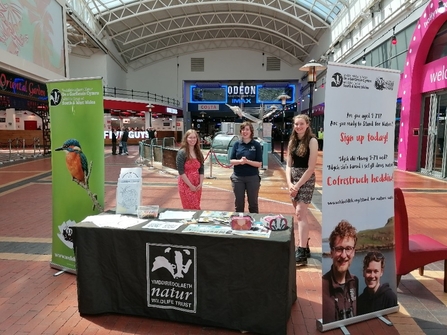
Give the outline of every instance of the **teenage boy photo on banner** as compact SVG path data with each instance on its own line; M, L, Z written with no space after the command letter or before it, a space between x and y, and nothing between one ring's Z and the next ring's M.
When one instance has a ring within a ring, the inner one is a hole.
M329 63L327 70L327 85L325 99L325 118L324 122L325 154L323 160L323 186L322 209L323 215L322 234L323 260L322 264L323 318L320 327L323 331L365 320L377 316L377 310L384 314L397 311L396 284L394 248L394 202L393 198L394 186L393 176L394 168L394 135L397 91L399 83L399 72L391 70L333 63Z
M104 119L102 78L82 78L47 82L47 86L50 100L51 144L52 160L52 215L53 219L52 254L51 266L66 271L75 272L76 267L73 249L71 226L83 220L85 217L103 212L104 202L104 148L103 127Z

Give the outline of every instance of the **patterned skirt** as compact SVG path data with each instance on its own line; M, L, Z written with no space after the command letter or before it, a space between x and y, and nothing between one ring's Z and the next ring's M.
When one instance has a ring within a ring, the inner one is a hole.
M310 204L311 202L315 186L315 173L313 173L309 179L301 186L296 196L291 199L298 202L302 202L306 204ZM301 177L305 172L308 168L297 168L291 167L291 179L294 184L298 182Z

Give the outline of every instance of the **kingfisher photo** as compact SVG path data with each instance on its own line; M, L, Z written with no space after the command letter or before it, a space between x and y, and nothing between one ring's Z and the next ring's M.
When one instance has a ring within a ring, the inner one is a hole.
M86 190L89 196L92 200L94 209L96 208L102 212L103 210L97 199L97 195L92 193L89 188L89 180L92 169L92 162L89 164L86 156L83 152L80 144L78 140L74 139L69 139L64 142L62 146L55 149L55 151L64 151L66 155L65 160L68 171L70 174L73 181Z

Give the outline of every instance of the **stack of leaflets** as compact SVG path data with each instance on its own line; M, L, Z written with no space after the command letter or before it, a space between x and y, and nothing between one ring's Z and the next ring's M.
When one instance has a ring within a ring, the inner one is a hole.
M142 168L138 167L136 168L122 168L118 179L116 195L116 214L137 214L137 210L141 203L142 179Z
M228 224L229 226L231 216L235 213L232 212L222 211L203 211L200 216L198 220L199 223L215 223Z

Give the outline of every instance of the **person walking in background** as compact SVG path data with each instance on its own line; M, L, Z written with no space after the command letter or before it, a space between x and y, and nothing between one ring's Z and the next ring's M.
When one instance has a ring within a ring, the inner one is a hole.
M116 151L117 147L117 139L116 132L114 128L112 128L112 155L117 155Z
M320 127L317 136L318 134L318 150L321 151L323 150L324 134L323 128L321 127Z
M330 253L332 260L331 269L323 275L322 279L323 311L323 323L329 323L357 316L358 278L350 274L349 269L355 255L355 248L357 240L357 231L348 221L342 220L334 229L329 238Z
M154 128L153 127L149 127L147 130L149 141L151 143L152 143L152 139L156 138L156 132Z
M128 150L127 146L128 134L129 136L128 129L124 127L120 142L122 146L122 155L128 155Z
M358 298L357 303L358 315L372 312L392 307L397 306L397 295L391 288L388 283L381 284L380 280L384 273L385 259L382 253L374 251L372 252L368 252L363 261L363 275L366 286L362 294Z
M310 127L310 120L308 116L304 114L300 114L293 118L294 126L288 145L288 157L286 167L286 178L298 225L299 243L295 255L297 265L307 265L307 260L310 256L310 251L308 245L309 232L308 219L308 206L311 202L315 186L315 174L314 172L317 160L318 150L318 143Z
M241 139L234 144L230 157L230 163L233 167L233 173L230 178L232 182L232 186L235 197L235 212L244 212L245 202L245 194L247 194L248 204L248 209L250 213L259 213L258 197L260 186L260 182L259 169L262 165L262 148L259 142L254 140L254 128L251 122L245 121L241 125L240 129Z
M201 197L202 193L202 186L204 178L204 158L200 148L199 136L195 130L189 129L185 134L181 143L181 146L177 153L176 160L177 169L179 174L178 183L178 189L183 209L196 209L200 210Z

